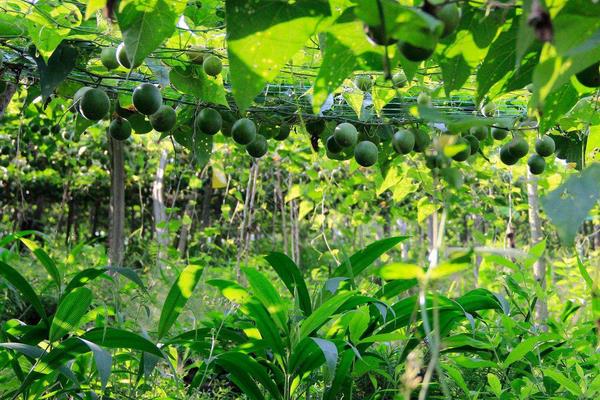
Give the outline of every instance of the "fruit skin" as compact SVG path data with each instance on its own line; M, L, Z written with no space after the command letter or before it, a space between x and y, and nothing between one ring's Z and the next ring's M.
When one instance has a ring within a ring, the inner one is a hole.
M394 87L399 88L406 86L407 82L407 78L404 72L401 71L396 73L392 76L392 82L394 86Z
M436 16L444 25L444 29L442 33L441 37L444 38L450 35L455 31L458 26L460 22L461 14L460 10L456 4L451 3L443 6L436 12Z
M206 57L203 62L203 68L205 73L210 76L216 76L220 74L222 70L222 64L221 60L217 57L213 55Z
M386 38L385 32L381 25L366 25L365 23L364 29L367 36L370 41L377 45L391 45L397 43L397 39L389 36L389 34Z
M110 100L104 91L96 88L92 88L86 91L81 97L79 106L81 114L88 120L97 121L103 118L109 112L110 106Z
M357 130L353 124L345 122L337 125L334 131L333 135L337 143L343 148L350 147L356 144L358 139L358 134Z
M492 116L496 113L497 109L496 105L492 102L488 102L482 107L481 111L484 116L488 117Z
M537 154L543 157L547 157L553 154L556 150L556 146L554 140L549 135L545 135L536 140L535 146L535 150Z
M127 56L125 48L124 43L122 43L117 47L116 54L117 60L119 64L123 67L127 69L130 69L140 67L141 63L136 64L132 66L131 62L130 61Z
M370 90L372 86L372 81L370 76L366 75L358 75L355 79L355 83L358 88L362 91L365 92Z
M327 138L326 143L326 147L327 151L333 154L339 154L343 149L343 147L339 145L335 139L336 138L332 135Z
M256 135L255 139L250 143L246 146L246 150L250 156L255 158L259 158L265 155L268 149L268 145L267 141L265 137L259 134L260 135Z
M394 135L392 139L392 143L393 147L397 153L402 154L407 154L411 152L414 148L415 144L415 135L410 130L404 129L399 129Z
M470 154L472 155L477 153L480 147L480 143L478 139L474 136L472 135L467 135L463 137L465 140L469 142L470 146Z
M508 135L508 130L494 127L493 129L492 127L492 135L495 140L501 140L505 139Z
M520 137L515 137L512 141L508 143L508 148L511 154L518 159L519 159L528 154L529 148L527 141Z
M136 112L127 117L127 119L130 123L133 130L136 134L145 134L150 132L153 128L152 124L147 120L144 115Z
M518 158L511 153L509 148L509 144L506 144L501 147L500 152L500 158L502 162L503 163L508 166L510 166L516 164L518 160Z
M123 118L119 117L112 121L109 127L109 132L112 138L119 140L124 140L128 139L131 135L132 129L130 124L128 120Z
M471 149L469 141L461 137L459 137L455 143L455 145L465 145L466 147L465 149L459 152L452 156L452 159L459 162L466 161L471 154Z
M119 63L117 59L117 49L113 47L107 47L102 49L100 57L102 64L109 70L115 69L119 67Z
M282 141L288 138L290 134L291 130L291 128L288 123L284 122L279 126L279 129L277 134L276 134L274 138L275 140Z
M208 135L214 135L220 131L222 127L223 121L222 116L215 109L209 108L203 108L198 114L196 120L196 126L204 133Z
M545 169L546 163L543 157L537 154L534 154L529 157L527 163L529 167L529 171L534 175L538 175L542 173Z
M488 127L484 126L475 126L470 128L470 134L477 138L480 142L481 141L485 140L488 136Z
M594 64L576 74L577 80L583 85L587 87L600 87L600 61Z
M162 104L162 96L159 89L151 83L143 83L135 88L132 97L132 101L137 111L145 115L151 115L157 112Z
M413 150L416 152L423 152L429 146L431 142L431 138L429 136L426 132L417 129L414 135L415 137L415 142Z
M46 136L50 133L50 129L47 127L42 127L40 130L40 135L42 136Z
M38 132L40 130L40 126L37 124L31 124L30 127L30 131L36 133L34 132Z
M241 145L245 145L249 144L254 141L257 135L256 130L256 126L253 121L247 118L241 118L234 123L231 131L234 141Z
M173 129L175 125L177 120L177 116L175 111L172 107L165 105L161 105L158 111L150 116L149 121L155 131L160 132L167 132Z
M186 53L190 61L195 64L202 65L206 54L200 49L198 48L191 48Z
M435 50L434 48L430 49L418 47L406 42L402 42L399 46L400 51L406 59L415 62L420 62L426 60L432 56Z
M81 100L81 98L87 91L93 89L90 87L86 86L82 87L76 91L73 97L73 105L75 109L75 110L79 111L79 104Z
M421 92L417 97L417 104L424 106L431 106L431 98L427 93L423 92Z
M52 126L50 130L53 134L56 134L60 132L61 128L62 127L58 124L56 124Z
M364 167L368 167L373 165L377 162L378 156L378 151L377 147L373 142L369 141L362 141L357 144L354 151L355 160L356 160L358 164Z

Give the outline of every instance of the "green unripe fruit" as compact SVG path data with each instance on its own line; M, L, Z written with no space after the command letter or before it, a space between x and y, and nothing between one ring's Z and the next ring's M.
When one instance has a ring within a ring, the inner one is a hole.
M403 42L399 45L399 49L403 56L410 61L416 62L420 62L426 60L432 56L434 52L434 48L431 49L418 47L411 44L407 42Z
M417 97L417 104L424 106L431 106L431 98L427 93L423 92L421 92Z
M505 139L508 135L508 131L509 130L505 129L495 127L493 128L492 129L492 135L495 140L501 140Z
M600 87L600 61L594 64L576 74L577 80L583 85L587 87Z
M177 116L175 110L171 107L166 105L162 105L156 113L152 114L149 118L150 123L153 129L159 132L168 132L174 128L177 120Z
M364 29L367 36L370 41L377 45L385 45L385 46L394 44L398 41L392 37L388 33L388 36L381 25L365 25Z
M474 136L472 135L467 135L463 137L465 138L464 139L469 142L470 148L470 154L472 155L477 153L480 147L480 143L478 139Z
M425 158L425 164L427 168L432 169L436 168L436 156L434 155L427 155Z
M137 111L145 115L151 115L157 112L162 104L162 96L159 89L151 83L143 83L135 88L132 97L132 101Z
M536 140L535 146L535 150L537 154L543 157L547 157L553 154L556 150L556 146L554 140L549 135L545 135L540 138Z
M492 102L488 102L482 107L481 111L484 116L488 117L493 116L496 112L497 108L495 104Z
M326 147L327 151L333 154L339 154L343 149L343 147L339 145L336 141L334 136L332 135L327 138L326 143Z
M392 138L392 145L396 152L400 154L407 154L411 152L414 148L415 144L415 136L410 130L404 129L399 129Z
M93 89L90 87L82 87L76 91L73 97L73 105L76 111L79 111L79 106L81 99L81 98L87 91Z
M469 141L468 141L461 137L459 137L455 143L455 145L459 145L466 146L466 148L453 155L452 158L453 160L461 162L467 160L468 158L471 154L471 149Z
M529 171L534 175L538 175L542 173L545 169L546 163L543 157L537 154L532 154L529 158L527 163L529 167Z
M369 141L362 141L357 144L354 151L355 160L356 160L358 164L364 167L368 167L373 165L377 162L378 156L378 151L377 147L373 142Z
M508 143L509 150L513 156L519 159L528 154L529 148L527 141L520 137L515 137L512 141Z
M203 64L204 58L206 54L205 53L205 52L200 49L196 48L192 48L186 52L187 55L189 59L192 63L200 65Z
M323 131L324 131L325 125L325 124L324 120L320 119L315 119L305 123L305 127L307 132L312 136L320 136Z
M280 125L277 133L274 138L275 140L282 141L288 138L290 134L291 128L288 123L285 122Z
M30 127L30 131L34 133L39 131L40 130L40 126L37 124L31 124Z
M447 37L455 31L459 24L461 16L460 10L456 4L451 3L443 6L436 12L436 16L444 25L444 29L441 36L443 38Z
M50 133L50 129L49 128L44 126L40 130L40 135L42 136L46 136Z
M256 127L253 121L247 118L243 118L236 121L233 125L231 130L234 141L241 145L245 145L249 144L254 141L257 135L256 131Z
M102 49L100 57L101 63L109 70L115 69L119 67L119 63L117 59L117 49L112 47L107 47Z
M53 134L56 134L60 132L61 128L62 127L58 124L56 124L52 126L51 129L50 129Z
M425 132L417 129L414 135L415 137L415 142L413 150L416 152L421 152L425 151L428 146L430 145L431 141L431 139L429 135Z
M470 134L477 138L480 141L487 139L488 135L488 127L486 126L475 126L470 128Z
M344 148L352 146L356 144L358 138L358 134L357 130L354 125L344 122L337 125L334 131L334 136L337 143Z
M396 73L392 76L392 82L394 86L394 87L399 88L406 86L407 82L407 78L404 72L401 71Z
M229 137L231 136L232 127L234 123L228 120L224 119L223 120L221 128L221 132L224 136Z
M97 121L103 118L109 112L110 106L110 101L106 93L102 90L95 88L93 88L88 90L81 96L79 109L82 115L88 120Z
M198 113L196 121L196 125L199 130L208 135L214 135L220 131L222 127L223 120L221 115L215 109L209 108L204 108Z
M358 75L355 79L355 83L358 88L362 91L365 92L370 90L372 86L372 81L370 76L368 75Z
M247 153L251 156L255 158L259 158L265 155L268 149L268 145L267 141L265 137L261 135L256 135L255 139L251 143L246 146Z
M518 157L514 156L510 151L509 146L508 144L501 146L500 153L500 159L505 165L510 166L516 164L518 160Z
M148 121L144 115L136 112L127 117L127 119L130 123L133 130L136 134L144 134L148 133L153 130L152 124Z
M119 117L112 121L109 127L109 133L113 139L120 140L120 141L128 139L131 135L132 129L130 124L128 120L123 118Z
M138 63L132 66L131 62L128 57L126 51L124 43L122 43L117 47L116 51L116 55L118 63L123 67L127 69L138 68L141 64L142 63Z
M222 70L222 63L220 59L217 57L212 55L207 57L206 57L203 62L203 68L205 73L210 76L216 76L220 74Z

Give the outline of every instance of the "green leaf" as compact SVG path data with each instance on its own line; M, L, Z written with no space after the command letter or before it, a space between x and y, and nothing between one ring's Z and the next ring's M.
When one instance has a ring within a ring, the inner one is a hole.
M321 338L311 337L311 338L317 345L323 354L326 364L329 376L330 376L332 380L335 376L336 367L338 358L338 350L336 346L333 342Z
M488 386L489 385L492 391L496 397L500 398L502 393L502 387L501 383L499 379L495 374L489 373L487 375Z
M459 272L464 270L472 265L472 252L471 252L455 257L448 261L439 264L431 271L429 275L431 279L437 279Z
M562 241L569 245L573 243L575 235L591 209L595 206L600 198L600 167L600 163L594 163L579 174L571 176L566 182L550 193L541 199L542 204L545 211L551 221L555 226Z
M42 97L45 102L48 99L58 85L63 82L74 68L78 54L78 50L70 45L62 44L52 52L47 64L42 57L33 56L38 68L38 72L40 76L40 84Z
M20 238L20 240L34 255L46 270L57 286L60 291L61 283L61 276L59 270L54 262L47 253L34 242L28 239L24 238Z
M305 316L309 316L312 311L310 296L300 270L293 260L283 253L273 252L264 257L274 269L289 291L293 296L298 298L299 305Z
M46 321L47 321L47 316L44 307L35 291L23 276L10 266L0 260L0 276L4 277L7 281L19 291L24 301L29 302L40 317Z
M190 297L202 274L203 268L200 266L191 264L187 266L180 274L172 286L166 298L161 311L157 334L159 339L165 335L171 327L181 312Z
M355 357L355 353L352 349L348 349L343 351L341 355L339 364L336 369L334 378L330 386L325 393L322 400L333 400L338 398L337 395L343 390L345 382L352 379L351 374L351 370L353 366L353 362Z
M582 277L586 283L586 284L591 291L594 287L594 283L586 268L582 262L579 256L579 254L576 254L576 257L578 269Z
M49 333L49 338L50 342L54 342L60 339L66 334L71 332L77 329L81 319L87 311L92 301L92 292L88 288L80 287L72 291L61 300L59 304L56 312L52 320Z
M228 107L222 76L213 78L208 76L201 67L197 67L190 65L185 68L181 67L174 67L169 73L169 79L176 89L183 93L191 95L200 100L210 103L223 105Z
M549 377L558 383L563 387L576 396L582 396L583 394L581 389L573 380L568 378L560 372L554 369L547 368L543 368L542 371L544 375Z
M79 338L93 353L97 371L100 378L102 390L106 388L107 383L111 373L112 363L112 358L111 354L96 344L85 339Z
M445 364L441 364L441 366L457 385L464 392L468 400L470 397L470 391L468 387L465 382L460 370L449 365Z
M29 32L29 36L39 52L45 59L52 54L62 41L71 32L71 28L79 26L82 21L82 15L77 5L66 2L50 0L41 0L35 3L35 7L31 7L31 13L27 14L25 18L25 23Z
M513 363L520 360L524 358L526 354L532 351L541 343L546 342L552 340L560 339L557 335L549 333L545 333L538 336L530 337L524 340L517 345L508 355L503 362L503 367L506 368Z
M170 37L173 33L178 19L185 7L186 2L182 0L156 0L151 2L133 1L125 2L119 9L117 13L117 18L125 46L126 53L131 65L140 65L148 55L162 44L164 40Z
M237 352L227 352L219 355L215 360L215 363L225 369L230 375L231 380L240 388L245 395L254 400L264 400L265 398L262 391L255 381L255 379L261 383L272 395L274 399L280 399L282 398L275 384L269 376L265 368L249 356L243 353Z
M395 237L383 239L370 244L365 248L353 254L349 259L345 261L333 272L333 276L349 276L356 277L368 267L383 254L392 249L401 242L409 238L408 236L398 236Z
M460 89L465 84L471 73L471 69L469 65L462 54L460 54L450 58L440 56L438 60L442 71L442 76L444 85L444 89L447 96L450 96L451 92Z
M87 0L86 10L85 17L86 20L93 16L96 12L100 10L106 6L106 0Z
M385 280L403 280L420 279L424 278L425 274L423 270L420 266L414 264L404 263L398 262L387 265L381 268L379 272L379 276Z
M336 311L336 310L355 294L351 292L347 292L343 293L339 293L324 302L321 306L314 310L312 314L301 323L297 341L298 342L307 337L313 332L319 329Z
M566 114L570 109L574 107L578 100L579 96L577 91L570 82L568 82L555 91L549 94L546 100L545 110L542 114L539 123L539 128L540 132L545 132L552 128L557 121Z
M283 66L304 46L319 24L330 15L329 3L316 0L304 0L301 7L296 4L274 0L226 0L227 47L233 95L240 109L244 112L267 83L275 78Z
M255 297L259 299L259 300L272 316L275 322L282 331L288 331L287 320L286 306L275 288L265 276L255 269L251 268L242 268Z
M123 276L128 279L135 284L141 289L145 292L148 292L143 282L139 276L136 271L130 268L122 267L112 267L112 266L106 269L110 272L115 272Z
M27 34L27 27L25 21L21 17L4 13L0 14L0 36L4 38L11 37L22 37Z

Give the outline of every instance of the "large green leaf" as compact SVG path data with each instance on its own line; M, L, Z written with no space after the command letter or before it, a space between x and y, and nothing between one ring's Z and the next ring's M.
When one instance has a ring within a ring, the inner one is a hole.
M202 266L190 264L180 274L172 286L166 298L162 308L158 326L157 334L159 339L165 335L171 327L181 312L190 297L202 274L203 270Z
M465 83L469 77L471 72L471 68L467 63L463 55L460 54L450 58L440 56L438 60L441 68L444 85L444 89L447 96L450 96L451 92L460 89Z
M302 322L300 328L298 336L298 342L309 336L313 332L319 329L324 323L328 321L335 312L341 306L350 298L355 294L351 292L345 292L343 293L339 293L327 300L319 307L315 309L311 315Z
M503 363L503 367L506 368L511 365L511 364L524 358L526 354L532 351L540 344L548 341L561 339L555 334L545 333L538 336L530 337L526 339L521 342L516 346L514 348L504 360Z
M570 82L568 82L555 91L549 94L546 100L546 107L540 118L539 128L540 132L546 132L562 117L572 108L574 107L578 100L579 96L576 90Z
M71 32L71 28L79 26L82 21L82 15L77 5L67 2L55 0L41 0L36 2L35 7L30 7L31 12L25 16L25 23L28 29L29 36L39 52L45 59L52 54L62 41Z
M52 320L49 333L49 338L50 342L57 341L66 334L76 329L79 325L81 319L86 312L92 301L92 293L90 289L84 287L80 287L72 291L61 300L59 304L56 312Z
M191 95L204 102L228 106L222 77L211 78L206 75L202 68L191 65L184 68L180 67L172 68L169 74L169 79L176 89L183 93Z
M34 59L38 67L38 72L40 76L40 84L42 97L45 102L48 99L58 85L64 81L75 66L78 55L78 50L70 45L62 44L54 50L47 63L40 57L35 56Z
M223 367L230 373L237 377L239 383L243 384L239 387L245 389L244 393L252 398L263 399L262 395L257 395L261 392L256 385L255 381L261 384L270 394L272 399L282 399L282 396L277 386L264 367L248 355L240 352L226 352L221 354L215 359L215 363Z
M61 275L53 259L40 247L36 243L31 240L24 238L20 238L21 242L31 251L46 270L57 286L60 290L61 284Z
M351 371L355 355L354 351L351 349L347 349L341 354L339 363L336 368L335 375L331 384L325 393L323 400L332 400L337 399L338 394L344 390L344 384L348 387L353 386L347 381L351 379Z
M306 316L310 315L312 311L310 296L304 279L300 270L293 260L283 253L273 252L264 257L273 268L293 296L297 296L300 307Z
M19 291L24 301L29 302L40 317L47 321L47 316L44 307L35 291L25 278L9 265L1 261L0 262L0 276L4 277L7 281Z
M247 278L254 295L263 305L269 312L281 331L288 332L288 321L287 308L276 289L266 277L254 268L243 268L243 271Z
M274 0L226 0L227 49L230 66L233 95L240 109L244 112L267 83L275 78L281 69L306 43L310 36L314 34L317 27L326 17L331 16L328 2L313 0L303 0L302 5Z
M344 262L333 272L333 276L349 276L353 277L357 276L373 263L378 258L383 254L395 247L399 243L407 239L409 236L397 236L399 237L386 238L372 243L365 248L352 255L348 260Z
M109 378L111 373L112 363L112 356L110 353L91 341L79 338L93 353L97 371L100 378L101 384L102 389L105 390Z
M563 374L557 370L550 368L545 368L541 370L543 371L544 375L549 377L558 383L574 395L579 397L583 396L582 389L570 378L568 378Z

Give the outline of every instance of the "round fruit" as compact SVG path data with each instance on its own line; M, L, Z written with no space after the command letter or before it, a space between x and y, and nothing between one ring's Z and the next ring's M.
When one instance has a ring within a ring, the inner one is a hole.
M249 155L255 158L259 158L265 155L268 149L268 145L267 141L265 137L261 135L256 135L255 139L251 143L246 146L246 149Z
M201 65L202 64L203 64L205 53L201 50L197 48L190 48L192 49L188 50L186 54L192 63Z
M220 74L222 70L222 63L220 59L217 57L212 55L207 57L206 57L203 62L203 66L204 72L208 75L212 76L216 76Z
M40 130L40 126L37 124L31 124L30 127L30 131L36 133L34 132L38 132Z
M327 138L326 143L326 147L327 151L333 154L339 154L343 149L343 147L339 145L336 141L334 136L332 135Z
M135 88L132 97L132 101L137 111L145 115L151 115L157 112L162 104L162 96L159 89L151 83L143 83Z
M315 119L305 123L306 131L312 136L320 136L323 131L325 127L325 123L324 120L320 119Z
M532 154L529 159L527 163L529 167L529 171L534 175L538 175L542 173L545 169L546 162L545 161L543 157L537 154Z
M291 128L288 123L284 122L279 127L278 132L275 136L274 139L280 141L282 141L288 138L290 134Z
M411 152L414 148L415 144L415 136L410 130L404 129L399 129L394 135L392 139L392 143L393 147L397 153L402 154L407 154Z
M508 134L508 130L506 129L494 127L493 129L492 127L492 135L495 140L502 140L506 138Z
M243 118L236 121L233 125L231 130L234 141L241 145L245 145L249 144L254 141L257 135L256 131L256 127L253 121L247 118Z
M468 158L471 154L471 149L469 141L461 137L459 137L455 143L455 145L462 145L467 147L454 155L453 154L452 158L453 160L461 162L467 160Z
M128 120L123 118L119 117L112 121L109 127L109 132L112 138L119 140L124 140L128 139L131 135L132 130L131 125Z
M377 162L378 156L378 151L377 147L373 142L369 141L362 141L357 144L355 148L354 155L356 160L358 164L364 167L368 167L373 165Z
M381 25L365 25L364 29L367 36L374 44L379 45L389 45L396 44L397 40L390 36L385 34L386 33Z
M392 76L392 82L394 86L394 87L399 88L406 86L407 82L407 78L404 72L401 71L396 73Z
M461 19L460 10L456 4L452 3L445 5L439 9L436 13L436 17L444 24L444 29L441 36L443 38L448 36L454 32L458 26Z
M495 104L492 102L488 102L483 106L481 111L483 115L488 117L493 116L496 112L497 108Z
M229 137L231 136L232 127L234 123L228 120L224 119L223 120L221 128L221 132L224 136Z
M472 155L478 152L478 151L480 147L480 143L478 139L475 136L471 135L468 135L464 136L464 139L469 142L470 146L470 154Z
M83 86L85 87L82 87L76 91L73 97L73 104L78 111L79 109L79 103L81 99L81 97L89 90L93 88L89 87Z
M429 135L425 132L417 129L414 135L415 137L415 142L413 150L416 152L423 152L430 145L431 141Z
M547 157L551 155L555 152L556 148L554 140L549 135L545 135L540 138L536 140L535 146L535 150L537 154L543 157Z
M165 105L161 105L158 111L150 116L149 121L155 131L160 132L167 132L173 129L175 125L177 120L177 116L175 110L170 106Z
M356 144L358 138L358 134L357 130L354 125L344 122L337 125L334 131L334 136L337 143L344 148L346 147L350 147Z
M116 52L116 56L119 64L125 68L130 69L139 67L142 64L140 63L133 65L132 65L127 55L125 48L124 43L122 43L117 47Z
M488 136L488 127L484 126L475 126L470 128L470 134L474 136L480 141L481 141L485 140Z
M431 49L418 47L406 42L402 42L399 46L400 51L406 59L415 62L420 62L425 60L429 58L433 55L435 49Z
M80 101L80 112L87 120L97 121L103 118L109 112L110 106L110 101L106 93L102 90L95 88L91 88L82 95Z
M370 76L368 75L358 75L355 79L355 83L358 88L362 91L365 92L370 90L372 86L372 81Z
M518 159L523 157L529 152L529 147L528 143L524 139L520 137L515 137L512 141L508 143L508 147L511 154Z
M50 129L49 128L44 126L40 130L40 135L42 136L46 136L50 133Z
M109 70L115 69L119 67L119 63L117 59L117 49L113 47L107 47L102 49L100 57L102 64Z
M506 165L510 166L516 164L518 160L518 158L511 153L508 144L501 146L500 153L500 158L502 162Z
M62 127L58 124L56 124L52 126L51 129L50 129L53 134L56 134L60 132L61 128Z
M153 128L151 124L144 115L136 112L127 117L127 119L130 123L133 130L136 134L145 134L150 132Z
M204 108L198 113L196 121L196 125L199 130L208 135L214 135L220 131L222 127L223 121L222 116L215 109L209 108Z
M431 106L431 98L427 93L423 92L421 92L417 97L417 102L419 105L426 106Z
M600 87L600 61L594 64L576 74L577 80L583 85L589 87Z
M427 155L425 158L425 164L427 168L432 169L436 168L436 156L434 155Z

